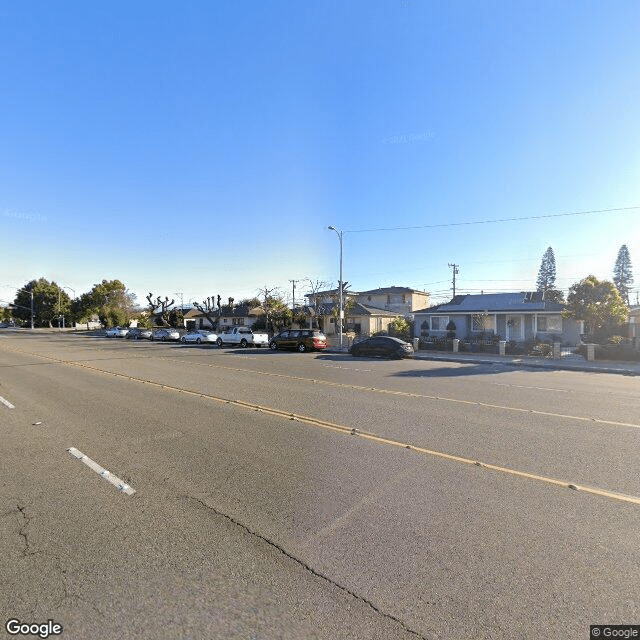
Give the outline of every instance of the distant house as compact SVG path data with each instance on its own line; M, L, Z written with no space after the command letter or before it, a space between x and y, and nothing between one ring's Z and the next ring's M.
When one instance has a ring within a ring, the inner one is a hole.
M233 326L244 326L251 327L258 319L264 315L264 311L258 307L250 307L246 305L239 304L232 307L225 305L219 309L215 309L211 314L216 320L215 330L219 331L223 331ZM185 327L196 329L211 329L212 325L206 315L194 307L185 314Z
M542 294L535 292L470 295L457 295L450 302L434 306L414 312L414 332L416 337L445 337L455 330L455 338L468 339L489 334L498 335L502 340L522 342L537 338L546 341L556 341L572 345L578 344L583 330L583 322L562 318L563 304L544 300Z
M362 336L368 336L381 331L388 331L389 325L399 314L387 310L370 307L353 301L346 309L343 330L349 332L353 332ZM332 302L318 305L316 314L316 309L310 309L310 314L314 316L320 329L328 336L338 333L338 303Z
M630 338L640 338L640 306L636 305L630 307L630 311L628 321L625 328L626 330L626 336Z

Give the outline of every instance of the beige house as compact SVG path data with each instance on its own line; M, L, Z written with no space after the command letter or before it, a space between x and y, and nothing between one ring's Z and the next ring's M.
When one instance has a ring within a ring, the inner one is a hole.
M430 293L405 287L392 286L362 292L346 291L344 300L349 299L368 307L382 310L393 313L393 317L401 316L405 317L417 310L427 308L430 303ZM313 308L334 303L338 301L338 288L330 290L317 292L313 294L306 294L308 305Z
M344 323L344 332L352 332L365 337L381 331L388 331L389 325L399 314L382 309L377 309L354 302L346 307ZM316 319L319 327L327 336L338 335L337 311L338 307L337 303L319 305ZM312 309L311 316L315 315Z
M352 297L358 302L364 305L393 312L395 318L399 315L404 316L411 314L414 310L423 309L429 306L430 302L430 294L424 291L420 291L406 287L391 286L352 294Z

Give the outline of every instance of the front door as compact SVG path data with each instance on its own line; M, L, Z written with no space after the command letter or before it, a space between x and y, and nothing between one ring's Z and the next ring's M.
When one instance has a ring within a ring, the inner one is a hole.
M508 315L506 319L506 340L520 341L524 339L523 332L523 328L522 316L518 315Z

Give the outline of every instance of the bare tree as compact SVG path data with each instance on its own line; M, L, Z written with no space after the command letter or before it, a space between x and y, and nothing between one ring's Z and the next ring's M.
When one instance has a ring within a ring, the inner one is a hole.
M217 306L218 312L216 317L215 313L216 307L215 296L211 296L206 298L202 303L194 302L193 304L197 310L205 315L213 329L217 329L217 327L220 315L220 295L217 296Z
M269 332L269 321L271 317L272 327L275 331L276 325L282 326L289 322L291 317L291 311L283 301L281 291L276 287L269 288L265 285L263 288L258 290L258 294L261 300L261 307L265 313L265 329Z
M148 300L150 307L150 313L153 314L156 309L161 309L159 318L164 326L170 326L169 317L169 308L176 302L173 298L170 302L167 296L163 301L159 295L154 302L152 293L149 293L146 299Z
M309 307L313 308L313 313L310 319L310 328L312 328L314 321L317 327L318 325L317 316L322 314L321 305L318 296L320 292L331 286L329 282L318 280L312 280L308 279L308 284L311 296L307 296L309 299Z

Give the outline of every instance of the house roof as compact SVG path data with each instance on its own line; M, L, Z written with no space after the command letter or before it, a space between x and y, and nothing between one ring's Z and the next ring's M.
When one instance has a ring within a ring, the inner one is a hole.
M396 313L387 309L382 309L366 305L353 301L352 300L352 305L347 315L350 317L359 316L372 316L395 317L399 314ZM334 309L338 307L338 303L332 303L319 304L319 315L331 315Z
M356 295L372 295L387 294L418 293L428 295L428 293L424 291L418 290L409 287L391 286L389 287L384 287L366 291L361 291Z
M354 296L369 295L399 294L406 293L417 293L425 295L429 295L429 293L425 291L417 290L409 287L393 286L362 291L345 290L345 293L352 297ZM305 294L305 297L311 298L318 297L324 297L338 294L338 287L334 289Z
M520 312L561 312L565 307L561 303L543 300L540 292L518 292L516 293L482 294L476 295L458 295L447 303L436 305L422 310L414 311L415 314L430 313L444 313L453 314L460 313L503 312L507 313Z

